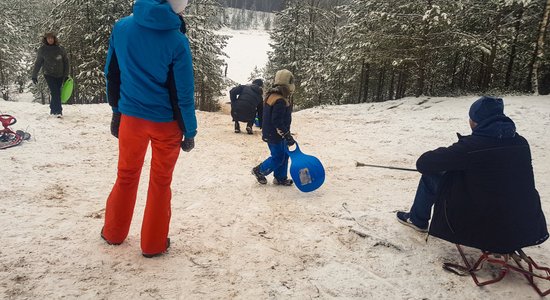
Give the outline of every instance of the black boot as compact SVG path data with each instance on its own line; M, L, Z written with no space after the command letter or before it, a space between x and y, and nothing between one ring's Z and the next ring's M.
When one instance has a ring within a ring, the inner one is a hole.
M234 132L236 133L240 133L240 126L238 121L235 121L235 127Z
M294 180L285 178L286 179L280 179L274 178L273 182L275 185L290 186L293 184L293 181Z
M248 134L252 135L253 133L252 126L253 128L254 123L252 122L248 122L247 125L246 130Z
M257 179L258 183L263 184L267 184L267 180L265 176L260 172L260 164L252 169L252 174L255 175L256 179Z

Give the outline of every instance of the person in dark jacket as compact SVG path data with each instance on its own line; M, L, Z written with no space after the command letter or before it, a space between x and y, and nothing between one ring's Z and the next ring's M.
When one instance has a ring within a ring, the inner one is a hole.
M249 85L238 85L230 90L231 112L235 127L235 133L240 133L240 127L239 122L247 122L246 130L248 134L253 134L252 126L253 127L256 116L258 116L260 128L262 127L263 101L262 102L263 89L262 91L263 81L260 79L256 79Z
M112 190L107 199L104 225L100 236L109 244L117 245L122 243L128 235L136 199L141 172L148 147L151 143L152 155L150 177L147 198L141 230L141 247L143 256L149 258L163 254L171 244L168 238L171 210L171 184L173 172L181 149L189 153L194 147L194 138L197 133L197 122L195 112L193 67L191 52L188 39L183 33L185 28L181 18L177 13L182 12L187 4L187 0L137 0L133 7L133 14L116 22L111 33L105 69L108 99L113 111L111 126L111 133L119 139L119 154L117 178Z
M60 118L62 116L61 93L61 88L64 82L68 79L70 66L68 58L64 48L59 45L58 37L52 32L48 32L43 35L42 44L38 50L31 77L34 84L38 84L38 74L41 68L43 69L43 73L51 94L50 107L50 114Z
M535 186L530 149L527 140L517 133L514 122L503 113L504 104L501 98L483 96L472 104L469 113L472 136L458 136L459 140L455 144L424 153L417 161L417 170L422 174L413 204L409 212L397 211L398 221L419 231L424 232L447 241L495 253L506 254L528 246L540 244L548 238L547 227L539 196ZM431 208L435 204L432 222L429 224Z
M271 155L270 157L260 164L252 169L252 173L260 184L267 184L266 176L273 172L274 176L273 183L277 185L289 186L293 184L292 180L288 178L288 155L286 152L287 147L296 144L290 132L292 107L290 97L295 89L294 79L293 74L289 71L285 69L278 71L275 76L273 88L268 91L264 100L262 136L263 141L267 142Z

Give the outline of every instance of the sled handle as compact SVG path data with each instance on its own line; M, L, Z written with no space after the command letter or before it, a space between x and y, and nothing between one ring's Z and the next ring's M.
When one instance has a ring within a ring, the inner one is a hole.
M5 114L1 114L3 115L0 115L0 121L3 127L5 128L9 126L14 125L16 122L16 118L10 115Z
M285 139L285 146L286 144L285 150L288 155L290 155L298 151L299 152L301 152L299 147L298 142L295 142L295 144L296 148L294 150L290 150L288 144Z

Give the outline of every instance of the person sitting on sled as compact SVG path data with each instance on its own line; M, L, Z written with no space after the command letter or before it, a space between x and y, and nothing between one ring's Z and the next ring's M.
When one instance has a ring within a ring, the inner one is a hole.
M266 184L267 180L265 176L273 172L274 176L273 183L277 185L289 186L293 184L292 180L288 178L288 163L289 157L286 151L287 147L296 144L290 132L291 121L292 105L290 98L295 89L294 79L293 74L289 71L284 69L276 72L273 87L267 93L263 105L263 117L262 138L268 145L271 155L270 157L260 164L252 169L252 173L260 184Z
M263 105L262 96L263 92L262 88L263 84L263 79L255 79L252 84L246 85L238 85L230 90L231 113L234 123L234 129L235 133L240 133L240 127L239 122L247 122L246 130L248 134L253 134L252 126L253 127L256 116L258 116L260 129L262 126L262 113Z
M472 135L466 136L458 135L458 141L449 147L442 147L425 153L416 161L417 170L422 174L410 212L398 211L397 216L398 221L421 232L425 232L450 242L497 253L509 253L527 246L540 244L549 237L539 195L535 187L530 148L526 139L518 134L514 122L504 114L503 99L485 96L472 103L469 112ZM435 204L432 222L429 224L431 208Z

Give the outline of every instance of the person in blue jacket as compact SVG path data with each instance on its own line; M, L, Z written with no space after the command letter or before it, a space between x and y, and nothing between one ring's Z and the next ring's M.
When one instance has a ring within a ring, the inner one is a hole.
M194 147L194 138L197 133L197 122L195 113L193 68L190 48L187 36L180 30L185 28L180 14L187 4L187 0L136 0L133 9L133 14L116 22L111 34L105 69L108 99L113 112L111 124L111 134L119 139L119 155L117 179L106 203L105 223L100 235L107 243L117 245L123 242L128 234L136 199L140 175L148 145L151 144L152 154L150 177L147 198L141 230L141 247L143 256L148 257L158 256L166 251L170 244L168 237L171 208L171 183L173 171L181 149L189 153Z
M517 133L515 123L503 113L504 104L501 98L484 96L473 103L469 111L471 135L458 137L458 141L449 147L442 147L425 153L416 161L417 169L422 174L412 206L408 212L399 211L396 215L399 222L421 232L427 232L431 235L451 242L495 253L507 254L525 247L540 244L549 238L545 217L535 185L530 148L526 139ZM431 213L433 205L433 219Z
M288 178L288 163L289 157L286 151L287 147L296 144L290 131L291 122L292 104L290 98L295 89L294 76L290 71L285 69L277 71L275 77L273 87L267 93L264 102L263 111L262 138L268 145L271 155L270 157L260 164L252 169L252 173L260 184L267 184L266 176L273 172L274 178L273 183L277 185L289 186L293 184L293 180Z

